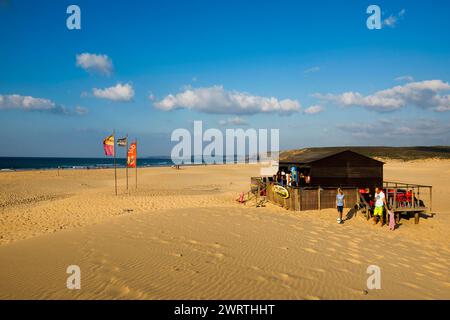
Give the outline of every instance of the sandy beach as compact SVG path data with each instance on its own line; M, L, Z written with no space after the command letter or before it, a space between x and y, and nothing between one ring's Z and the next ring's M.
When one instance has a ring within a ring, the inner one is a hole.
M259 167L255 165L236 165L185 167L180 170L168 168L147 168L139 170L139 186L135 191L134 172L130 170L130 189L125 190L125 169L119 170L119 196L114 196L113 170L81 170L0 172L0 299L450 299L450 161L430 159L406 162L386 160L384 175L387 180L433 185L433 211L436 215L415 225L413 219L403 221L396 231L374 226L359 215L338 226L334 209L296 213L269 204L264 208L238 204L235 200L240 192L249 190L250 177L258 175ZM368 265L377 265L381 268L382 289L365 291ZM66 285L66 267L77 264L81 269L81 290L67 290Z

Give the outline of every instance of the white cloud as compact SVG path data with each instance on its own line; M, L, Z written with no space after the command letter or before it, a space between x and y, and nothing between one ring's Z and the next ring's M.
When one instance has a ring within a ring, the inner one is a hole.
M268 113L290 114L299 111L301 106L299 101L288 99L280 100L274 97L269 97L255 96L244 92L234 91L227 91L221 86L214 86L205 88L188 88L181 92L174 95L170 94L160 101L153 104L155 107L164 111L170 111L178 109L192 109L200 112L222 114L245 114Z
M84 115L88 113L88 109L84 107L78 106L76 106L74 110L74 113L78 115Z
M248 124L248 122L243 119L239 117L235 117L233 118L229 118L225 120L220 120L219 123L222 126L247 126Z
M318 105L312 105L304 110L304 113L307 114L317 114L323 112L325 110L322 106Z
M442 96L438 98L437 97L437 101L439 102L439 105L435 107L434 111L441 112L450 111L450 95L445 95L447 96Z
M450 124L445 122L440 121L433 119L422 119L418 120L404 119L381 119L374 122L356 122L348 124L343 124L337 125L337 128L344 132L348 133L357 138L368 139L369 143L378 143L380 138L386 139L415 141L410 138L423 139L436 139L436 141L447 141L450 137Z
M31 96L24 96L16 94L10 95L0 95L0 109L21 109L31 111L46 111L54 109L57 106L54 102L48 99L39 98L35 98Z
M81 115L86 114L88 110L85 108L80 107L76 107L74 110L66 108L65 106L59 105L52 101L48 99L42 98L37 98L30 96L24 96L17 94L13 94L9 95L0 95L0 110L13 109L17 110L30 111L35 111L48 112L58 114L73 115L71 114Z
M407 10L403 9L397 14L399 15L391 15L387 18L382 21L382 25L385 26L392 28L394 28L397 24L400 19L403 19L404 16L406 11Z
M405 76L400 76L395 78L395 81L401 82L405 81L403 82L413 82L414 80L414 78L412 76L408 75L403 75Z
M442 95L439 93L450 91L450 85L440 80L427 80L429 81L414 82L384 90L378 91L373 94L365 96L357 92L347 92L340 94L315 94L314 96L324 101L329 101L345 107L352 106L361 106L374 111L384 112L393 111L404 107L410 105L423 108L441 112L446 111L450 111L450 95Z
M113 65L111 59L106 55L102 55L86 53L76 55L76 65L87 71L101 74L106 75L111 75L113 71Z
M315 66L305 70L304 73L306 74L311 73L315 73L320 71L320 67Z
M114 101L130 101L133 99L134 95L134 91L133 87L129 84L120 84L120 83L115 86L107 88L101 89L94 88L93 91L93 95L98 98L106 99Z

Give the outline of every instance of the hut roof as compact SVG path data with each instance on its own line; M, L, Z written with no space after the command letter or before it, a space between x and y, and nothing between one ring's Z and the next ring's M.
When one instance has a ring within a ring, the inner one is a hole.
M368 159L382 163L384 163L377 160L355 152L349 149L336 151L336 150L331 151L327 150L304 149L294 154L289 154L285 157L281 157L280 163L293 163L308 164L330 157L346 152L349 152Z

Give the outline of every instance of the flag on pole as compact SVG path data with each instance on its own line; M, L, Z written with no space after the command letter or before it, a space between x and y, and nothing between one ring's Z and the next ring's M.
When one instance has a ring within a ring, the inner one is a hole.
M108 156L113 156L114 154L114 147L115 141L114 134L111 135L104 139L103 143L105 155Z
M127 157L127 166L130 168L135 168L136 166L137 150L136 146L136 142L132 142L128 150Z
M125 138L117 139L117 145L120 147L127 147L128 143L128 139L126 136Z

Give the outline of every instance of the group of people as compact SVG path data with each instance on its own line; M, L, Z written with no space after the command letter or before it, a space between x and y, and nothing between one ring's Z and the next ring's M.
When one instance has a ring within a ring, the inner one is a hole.
M279 170L276 175L273 176L273 181L283 186L296 187L297 187L304 184L309 184L311 180L310 176L300 171L295 167L291 167L289 171L287 170Z
M374 198L374 205L373 220L374 224L380 223L382 227L384 224L384 215L385 209L388 217L389 215L389 229L394 230L396 225L394 212L391 205L387 205L385 194L381 188L377 187L375 191ZM342 189L338 187L336 198L336 205L338 213L337 223L342 224L343 222L343 212L345 205L345 195Z

